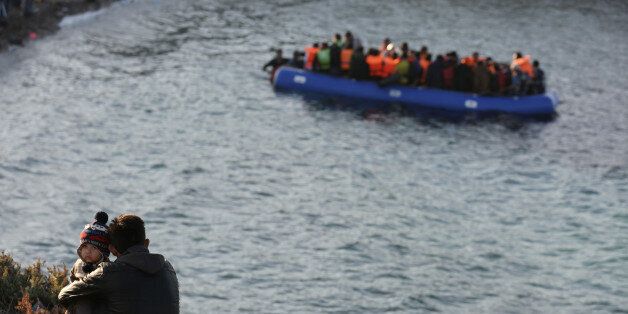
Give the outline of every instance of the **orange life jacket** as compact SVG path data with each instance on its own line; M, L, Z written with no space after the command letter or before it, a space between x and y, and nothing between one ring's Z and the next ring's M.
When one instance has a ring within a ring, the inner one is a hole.
M421 84L425 84L426 82L427 72L428 68L431 63L431 62L424 58L421 58L419 61L420 66L422 70L421 80Z
M491 64L487 64L487 68L489 72L489 73L494 74L496 74L496 70L495 65L494 63L489 63Z
M385 57L383 60L383 70L382 77L386 78L393 74L397 65L400 62L400 58L394 59L391 57Z
M462 63L470 67L470 68L474 68L477 64L477 62L484 61L487 59L483 57L479 57L477 60L477 61L471 56L466 56L468 57L464 57L461 62Z
M382 77L383 65L383 59L380 54L375 56L369 55L366 58L367 65L368 63L370 76L378 78Z
M306 68L304 69L312 70L314 61L319 48L311 47L306 47L305 50L306 57L304 58L306 59L304 67Z
M350 63L353 50L351 49L342 49L341 52L340 60L341 64L341 69L344 71L348 71L350 67Z
M528 55L524 56L524 57L513 60L511 64L511 69L513 69L518 66L521 71L529 76L529 77L534 78L534 71L532 65L530 61L531 57Z

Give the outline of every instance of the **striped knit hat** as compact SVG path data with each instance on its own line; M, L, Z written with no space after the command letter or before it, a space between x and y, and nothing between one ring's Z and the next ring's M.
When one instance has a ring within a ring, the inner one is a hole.
M106 224L108 220L108 215L104 212L101 211L95 214L95 220L90 224L85 225L83 230L80 235L80 245L76 252L80 255L80 248L84 243L88 243L93 245L97 247L102 253L104 258L108 257L110 253L108 247L110 243L110 239L108 231Z

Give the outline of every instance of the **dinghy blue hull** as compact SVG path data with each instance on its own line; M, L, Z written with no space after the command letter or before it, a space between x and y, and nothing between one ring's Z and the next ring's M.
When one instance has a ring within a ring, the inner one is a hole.
M429 110L446 111L462 113L474 112L479 113L504 113L525 116L552 116L556 113L555 109L558 103L557 95L551 92L543 94L517 97L509 96L480 96L475 94L436 89L398 86L380 87L373 81L360 81L317 73L289 67L281 67L275 73L273 82L276 89L345 98L401 105L406 110L417 114Z

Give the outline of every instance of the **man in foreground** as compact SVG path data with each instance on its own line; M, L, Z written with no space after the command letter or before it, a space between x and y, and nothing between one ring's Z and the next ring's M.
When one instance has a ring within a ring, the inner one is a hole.
M102 262L98 268L85 277L74 282L62 289L58 297L61 304L66 307L70 306L79 300L85 298L101 301L105 305L103 311L113 313L179 313L179 302L178 281L173 267L162 255L149 253L148 247L149 241L145 236L144 222L140 217L128 214L122 214L114 219L109 226L109 232L111 243L108 250L118 258L113 262Z

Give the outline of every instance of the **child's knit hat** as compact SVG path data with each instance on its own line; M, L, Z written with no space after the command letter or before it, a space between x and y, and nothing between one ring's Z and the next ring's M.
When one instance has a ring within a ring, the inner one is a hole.
M95 220L90 224L85 225L83 230L80 235L80 245L76 252L80 255L80 248L84 243L88 243L93 245L97 247L102 253L104 258L108 257L110 253L108 246L110 243L110 239L107 226L108 217L107 213L101 211L95 214Z

